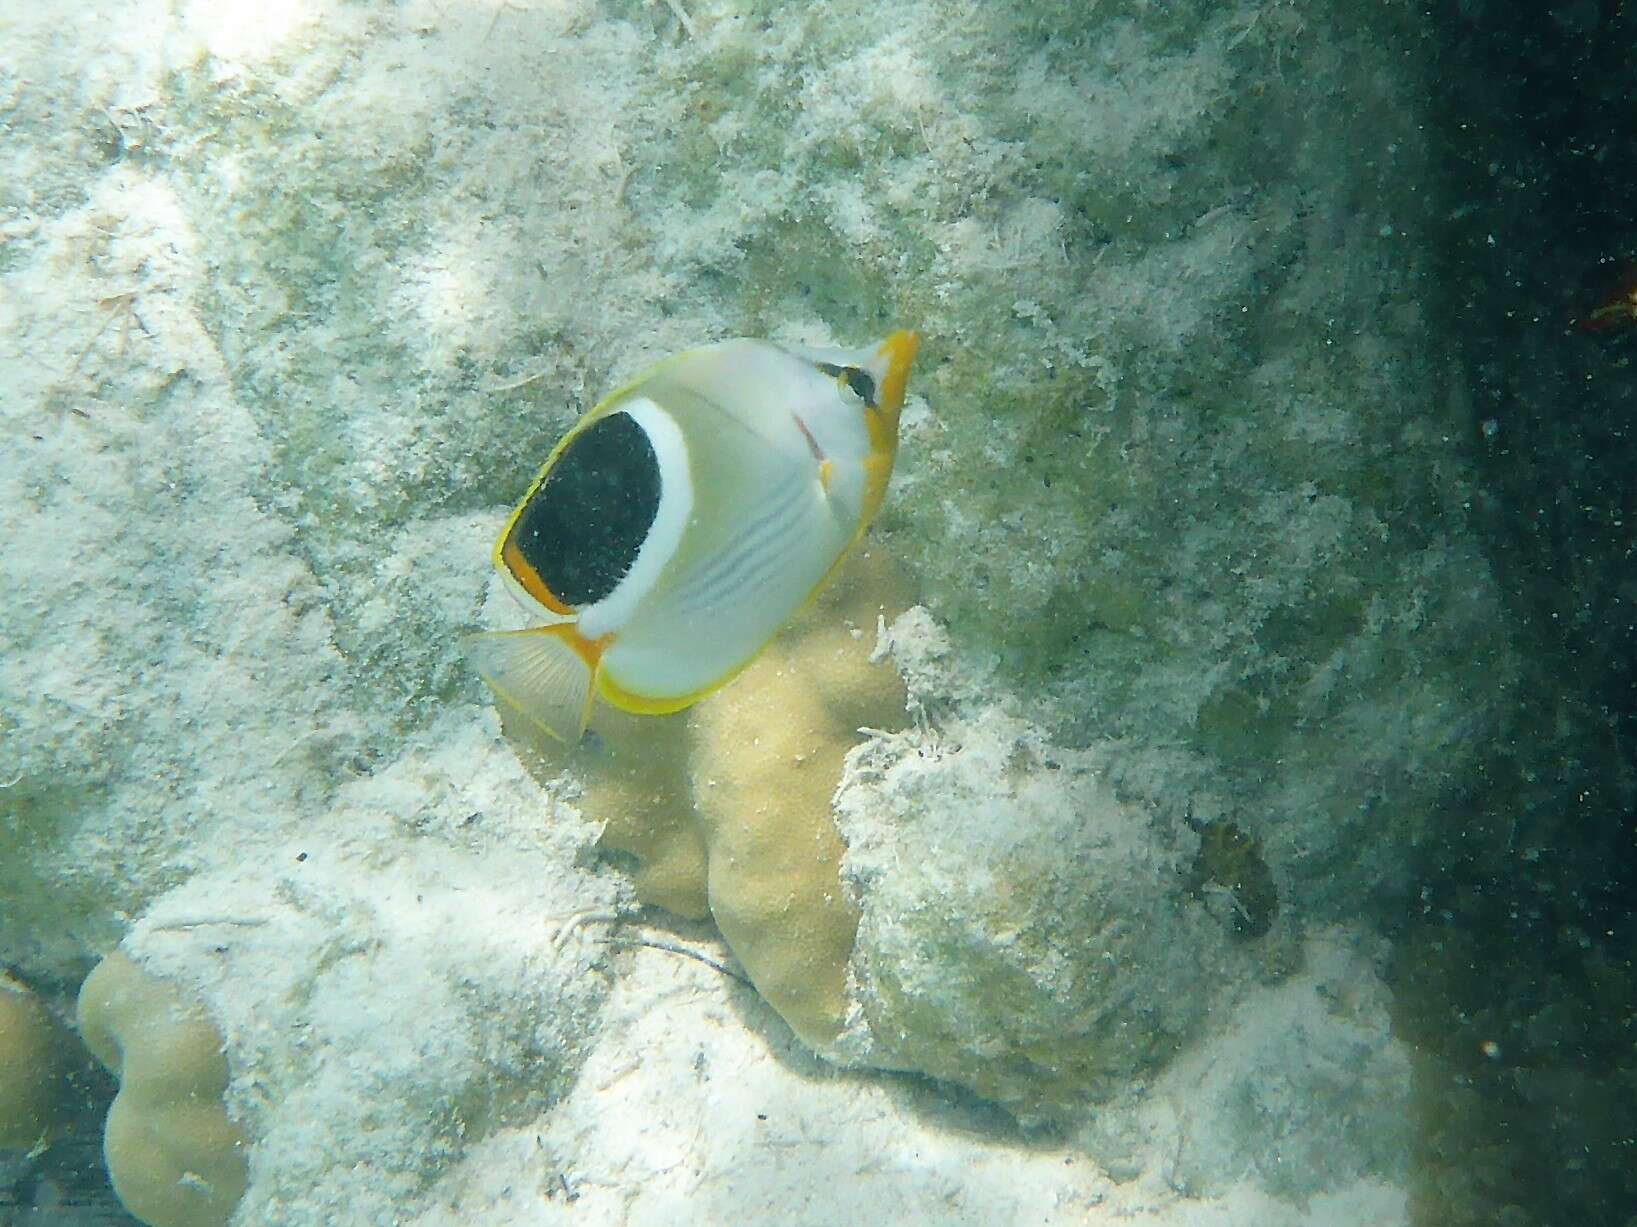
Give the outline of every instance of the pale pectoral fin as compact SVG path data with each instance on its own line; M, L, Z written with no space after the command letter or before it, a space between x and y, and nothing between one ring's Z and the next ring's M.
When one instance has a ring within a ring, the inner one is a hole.
M571 745L578 743L589 721L592 702L593 668L571 642L573 631L568 625L555 625L519 631L478 633L467 636L464 645L477 671L501 703L530 721L555 740Z

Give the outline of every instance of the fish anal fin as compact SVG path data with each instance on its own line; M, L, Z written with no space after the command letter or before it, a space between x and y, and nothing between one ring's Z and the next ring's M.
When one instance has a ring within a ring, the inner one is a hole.
M506 711L521 717L554 741L570 747L579 742L590 719L595 661L570 624L559 624L514 631L476 633L466 637L465 648L477 671Z

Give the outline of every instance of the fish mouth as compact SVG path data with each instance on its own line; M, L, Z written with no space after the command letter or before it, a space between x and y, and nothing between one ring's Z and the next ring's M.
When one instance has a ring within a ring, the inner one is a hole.
M910 370L920 344L920 336L912 330L900 330L892 333L877 346L872 366L878 369L885 365L878 378L877 408L873 417L879 420L881 428L895 439Z

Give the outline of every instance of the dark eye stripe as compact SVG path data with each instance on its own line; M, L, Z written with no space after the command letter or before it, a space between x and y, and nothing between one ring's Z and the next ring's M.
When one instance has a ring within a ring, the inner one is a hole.
M823 373L833 378L844 379L850 389L863 400L869 408L876 408L876 386L873 378L868 372L856 367L845 367L832 363L820 362L815 365Z
M876 385L869 373L857 368L847 368L846 379L848 385L864 402L870 408L876 408Z

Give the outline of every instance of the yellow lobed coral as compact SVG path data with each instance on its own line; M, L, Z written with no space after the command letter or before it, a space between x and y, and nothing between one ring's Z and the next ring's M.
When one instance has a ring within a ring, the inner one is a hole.
M860 727L896 728L905 716L905 692L891 664L870 663L878 617L890 618L910 603L903 581L881 557L862 553L729 687L683 714L640 718L600 708L578 762L587 782L583 810L606 824L601 845L635 858L634 885L640 900L688 918L712 917L757 990L807 1044L821 1047L839 1034L846 1017L846 970L859 918L839 879L843 848L830 809L844 757L859 740ZM553 771L561 762L529 738L523 721L512 720L508 730L534 765Z
M49 1138L64 1113L64 1082L69 1064L67 1037L41 1001L30 991L0 973L0 1148L30 1148Z
M121 1081L106 1122L104 1151L114 1190L128 1211L152 1227L223 1227L247 1185L245 1142L240 1130L228 1119L222 1098L228 1084L228 1069L219 1032L198 1006L186 1000L174 984L149 974L117 950L102 961L82 985L77 1008L78 1027L90 1051Z
M697 741L693 762L693 801L707 845L709 905L718 927L759 991L809 1045L820 1046L838 1036L846 1017L846 969L859 919L839 880L844 848L830 810L845 756L858 742L860 727L892 728L902 722L906 706L903 685L890 664L870 664L877 614L898 612L882 608L888 576L878 563L819 601L801 622L773 644L728 691L699 706L691 720Z

